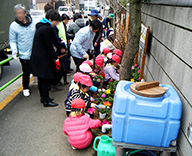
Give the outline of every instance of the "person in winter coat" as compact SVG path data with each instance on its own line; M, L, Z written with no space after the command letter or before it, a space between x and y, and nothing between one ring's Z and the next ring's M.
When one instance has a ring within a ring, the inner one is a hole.
M102 36L103 30L102 23L101 26L99 30L99 31L96 32L95 35L93 42L94 47L95 57L96 57L101 53L100 50L100 41ZM92 12L91 13L87 15L92 16L90 18L86 23L86 25L89 25L92 20L98 19L99 21L98 15L98 11L94 9L90 11ZM92 57L89 58L92 59Z
M106 29L107 30L112 27L111 20L112 18L113 20L114 16L115 15L111 14L110 15L104 18L102 23L103 25L103 29Z
M118 49L115 49L112 54L115 55L115 54L119 56L120 57L122 57L122 51Z
M70 48L70 43L69 41L71 37L70 35L72 35L67 33L67 28L66 24L67 25L69 20L70 20L69 16L65 14L62 14L61 19L62 20L57 26L57 27L59 30L59 34L58 34L60 38L64 39L63 40L62 43L63 41L66 45L66 52L68 53L67 58L68 56L68 61L67 61L68 63L67 68L68 66L67 70L67 73L70 74L73 70L71 67L71 63L70 59L71 61Z
M84 64L85 60L79 67L79 72L80 72L89 76L90 76L91 80L93 80L93 78L91 74L93 70L92 69L89 64L85 63ZM89 89L89 91L93 92L97 92L98 90L98 88L96 86L92 85Z
M95 58L95 64L93 59L93 65L92 69L93 71L89 74L94 78L102 72L104 67L104 60L103 56L99 55Z
M67 25L69 20L70 20L69 16L66 14L62 14L61 18L61 22L57 25L57 27L59 31L58 36L59 34L59 38L62 38L64 43L67 45L67 49L69 46L69 41L68 43L69 37L67 31L67 26L65 25Z
M54 9L53 5L52 4L48 2L48 4L47 2L44 6L44 9L45 13L52 9Z
M79 66L87 59L89 58L89 54L88 56L87 52L90 48L91 51L94 50L93 44L93 40L96 32L100 30L101 24L99 20L95 20L91 21L90 25L83 28L79 30L74 39L71 45L70 50L72 56L76 65L76 70L77 72L79 70Z
M60 50L61 54L60 52L60 59L59 57L60 63L61 76L63 77L63 81L64 83L62 84L66 85L70 83L67 82L67 77L68 63L68 59L67 55L68 55L66 51L65 47L62 47Z
M49 96L49 87L50 81L55 78L54 77L55 68L59 69L59 60L53 47L54 41L53 42L54 34L52 28L52 27L57 25L59 23L60 19L60 15L54 10L49 10L46 15L46 18L41 19L39 23L36 24L36 30L33 43L32 52L30 63L31 72L33 75L38 77L38 86L42 103L44 104L44 107L51 107L59 105L55 103L54 104L53 99L52 100Z
M54 34L53 37L53 43L56 50L57 56L63 55L61 53L61 48L64 49L62 48L66 49L66 46L64 42L63 41L62 43L63 39L59 38L58 34L59 32L58 28L55 25L53 28L52 26L53 34ZM51 83L51 91L59 91L63 90L63 88L57 85L62 84L61 80L62 76L62 74L61 70L56 70L56 69L55 67L55 71L54 74L55 72L54 78L51 82L50 85Z
M92 71L92 68L90 66L92 63L91 62L86 60L87 61L85 61L81 64L79 68L80 68L80 71L74 74L74 76L75 77L77 77L75 75L77 75L77 73L79 77L79 74L83 74L89 75L92 80L92 76L90 75ZM97 92L98 90L98 88L93 85L89 88L89 91L93 92ZM70 91L75 86L74 83L76 84L78 83L75 83L75 78L74 78L71 82L71 86L69 88Z
M77 86L79 82L80 76L83 74L80 72L76 72L73 76L73 81L72 79L71 84L69 88L69 91L74 88L75 88L79 87Z
M110 52L110 49L108 48L104 48L102 52L101 56L103 56L104 60L104 64L106 65L107 60L108 62L107 54L111 53Z
M101 121L97 119L98 120L94 120L89 117L90 116L85 115L82 112L82 111L85 106L85 102L81 99L77 98L73 100L71 104L72 108L72 110L68 118L65 119L63 129L64 134L68 135L68 140L71 145L73 149L83 149L89 146L93 138L92 134L90 130L91 129L95 129L101 126Z
M85 26L85 22L84 19L83 19L81 14L79 13L75 13L73 20L73 22L69 24L67 31L68 35L68 38L73 40L75 36L75 35L79 30Z
M101 44L101 49L100 47L101 52L102 52L104 48L109 48L110 50L111 51L112 51L116 49L114 45L113 44L115 40L115 39L114 35L109 35Z
M64 103L65 103L66 111L67 116L69 116L69 115L71 111L71 103L74 99L79 98L83 99L85 101L86 107L87 108L94 107L95 109L96 104L92 103L90 102L92 102L92 98L91 97L87 92L88 92L90 87L93 85L92 82L92 81L89 75L82 74L81 76L80 74L79 81L78 85L69 91L66 99Z
M35 25L32 20L31 16L27 14L27 12L25 6L21 4L16 4L18 5L15 5L14 9L16 17L15 21L14 21L10 24L9 31L9 42L12 52L12 57L15 59L17 59L17 54L19 54L20 64L21 62L23 74L22 78L23 88L23 94L24 96L28 96L30 95L29 88L29 84L30 74L29 65L32 47L33 39L35 31Z
M112 80L116 80L119 81L119 74L117 72L117 67L119 63L120 65L121 57L117 55L113 55L111 60L110 58L108 61L108 63L104 69L105 78L104 79L104 87L105 87L107 86L109 81L112 79Z

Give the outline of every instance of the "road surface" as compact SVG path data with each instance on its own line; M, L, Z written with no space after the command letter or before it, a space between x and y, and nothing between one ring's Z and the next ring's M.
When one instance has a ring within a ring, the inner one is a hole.
M66 117L65 109L64 105L64 101L67 95L69 85L63 87L63 91L57 92L50 92L50 97L55 98L55 102L59 104L59 106L52 108L46 108L40 103L40 99L38 89L36 84L32 83L30 86L31 90L31 97L23 97L22 93L18 93L20 94L2 110L0 112L0 155L3 156L19 155L39 156L91 156L94 152L91 144L87 149L81 150L73 150L68 142L68 138L63 132L63 124ZM68 76L69 83L73 75ZM76 68L73 66L74 70Z
M16 60L14 59L10 61L10 66L3 66L3 75L1 80L0 81L0 86L4 85L6 83L10 80L14 78L14 77L18 75L22 72L20 63L19 59ZM8 56L11 57L11 55Z

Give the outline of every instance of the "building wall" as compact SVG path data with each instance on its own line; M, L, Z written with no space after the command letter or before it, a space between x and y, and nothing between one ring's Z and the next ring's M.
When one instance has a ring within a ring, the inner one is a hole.
M158 4L144 3L142 6L142 20L145 25L150 27L150 33L147 53L145 65L145 76L147 81L151 81L156 80L163 84L168 84L174 87L177 91L182 101L183 108L182 115L181 126L178 139L178 149L177 154L179 155L188 156L192 155L192 146L189 141L187 130L189 125L192 121L192 9L185 2L185 6L179 6L172 4Z

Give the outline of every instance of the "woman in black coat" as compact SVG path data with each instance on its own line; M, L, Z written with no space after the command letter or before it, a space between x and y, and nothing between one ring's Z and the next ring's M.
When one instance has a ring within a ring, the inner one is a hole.
M38 86L42 103L44 103L44 107L52 106L56 106L59 104L54 103L52 99L49 96L49 85L51 80L54 79L54 74L56 66L57 65L59 64L57 56L53 46L53 40L54 36L53 32L52 27L57 25L59 23L60 19L60 15L54 10L49 10L46 15L46 18L43 18L36 26L36 32L34 38L30 63L31 72L33 75L38 77Z

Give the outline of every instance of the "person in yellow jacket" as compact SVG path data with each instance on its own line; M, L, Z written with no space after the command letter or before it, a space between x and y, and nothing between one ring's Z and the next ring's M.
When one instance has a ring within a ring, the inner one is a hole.
M70 68L70 62L71 64L70 57L70 53L69 49L70 45L69 39L70 40L72 36L69 36L71 35L67 33L67 26L66 26L68 22L70 19L68 15L66 14L62 14L62 17L61 15L62 20L57 26L57 27L59 31L58 35L60 36L58 37L63 39L62 43L63 42L64 42L66 46L66 50L67 50L69 55L68 56L68 66L67 73L69 74L74 70Z

